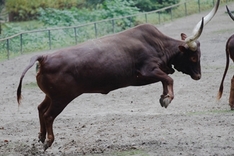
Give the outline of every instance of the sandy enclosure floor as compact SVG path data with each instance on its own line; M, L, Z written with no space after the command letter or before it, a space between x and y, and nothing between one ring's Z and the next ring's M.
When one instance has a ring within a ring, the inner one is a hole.
M55 143L44 153L42 144L38 142L39 122L37 108L38 104L43 100L44 95L35 84L35 68L31 68L24 78L22 93L23 97L22 104L19 108L16 99L16 91L21 73L29 62L31 56L36 54L23 55L17 58L6 61L0 63L0 95L0 155L15 155L19 156L26 155L103 155L107 156L112 155L147 155L151 156L160 155L228 155L234 155L234 137L233 133L234 127L234 112L230 110L228 103L230 85L230 81L234 71L232 62L224 84L224 93L221 101L216 101L216 96L224 69L226 60L225 55L225 45L227 40L234 32L234 23L225 12L225 6L221 6L213 19L204 29L202 36L200 37L202 56L202 76L201 80L197 81L192 80L189 76L176 72L171 76L174 80L174 88L175 98L167 109L161 107L159 103L159 99L162 92L162 87L161 83L157 83L150 85L139 87L129 87L113 91L107 95L95 94L85 94L72 101L54 122ZM190 35L194 25L208 12L204 12L196 14L161 25L157 26L160 31L169 36L179 39L181 31ZM234 2L228 7L234 10Z

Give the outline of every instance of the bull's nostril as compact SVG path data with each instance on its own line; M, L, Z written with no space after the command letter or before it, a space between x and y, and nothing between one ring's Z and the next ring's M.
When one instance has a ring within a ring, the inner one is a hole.
M201 75L199 74L196 75L196 80L199 80L201 77Z
M199 80L201 78L201 74L196 74L198 75L194 75L192 78L195 80Z

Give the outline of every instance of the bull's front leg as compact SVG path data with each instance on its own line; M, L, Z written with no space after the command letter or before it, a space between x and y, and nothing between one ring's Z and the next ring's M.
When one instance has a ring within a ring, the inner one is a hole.
M163 94L162 94L160 99L159 101L162 107L163 107L167 108L168 106L174 98L173 85L173 79L161 70L157 68L155 68L154 72L156 79L157 79L162 82L163 88Z
M161 106L167 108L168 106L174 98L173 85L173 79L164 72L159 68L158 67L154 67L153 70L149 70L152 69L152 66L146 66L141 72L141 74L142 76L147 78L148 79L153 79L157 81L155 82L161 81L163 85L163 94L161 95L160 102Z
M165 81L162 81L163 89L163 94L161 96L160 100L159 100L162 107L163 107L167 108L169 104L170 104L174 97L173 86L173 79L172 79L168 76L170 78L166 78L169 80Z

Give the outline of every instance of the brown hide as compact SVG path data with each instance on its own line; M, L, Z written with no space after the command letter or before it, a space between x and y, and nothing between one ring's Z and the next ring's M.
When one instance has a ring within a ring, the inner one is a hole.
M67 105L72 100L83 93L101 93L106 94L111 91L122 87L133 86L140 86L161 81L163 86L163 92L160 99L161 105L166 108L174 98L173 87L173 79L167 75L174 72L172 66L179 71L189 75L196 80L200 79L201 75L200 62L200 43L196 41L197 47L196 51L190 50L184 40L187 37L183 34L182 40L176 40L166 36L151 24L144 24L117 34L106 36L98 39L90 40L84 43L71 47L60 50L52 54L36 56L32 57L31 61L22 74L17 92L17 96L19 103L21 96L21 87L23 78L28 69L32 67L35 62L39 61L39 69L36 77L38 85L42 91L46 94L44 101L38 107L40 122L40 127L39 140L44 143L45 150L50 147L54 140L53 130L52 125L54 120L62 111ZM47 133L47 141L45 141Z

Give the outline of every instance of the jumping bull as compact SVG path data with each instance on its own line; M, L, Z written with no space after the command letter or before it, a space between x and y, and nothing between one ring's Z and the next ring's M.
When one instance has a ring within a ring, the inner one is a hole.
M150 24L143 24L119 33L88 41L78 45L60 50L52 54L44 55L40 55L32 57L29 64L22 73L17 91L17 100L20 105L22 81L26 73L34 64L37 60L39 63L39 69L36 78L38 86L45 94L45 98L38 107L40 126L39 140L44 144L44 150L51 146L54 141L53 126L53 121L73 99L84 93L98 93L107 94L111 91L120 88L130 86L140 86L162 81L163 91L160 100L161 106L167 108L174 98L173 87L173 79L168 74L174 73L173 67L177 70L186 74L190 75L192 79L199 80L201 77L200 56L201 58L200 44L197 40L201 34L204 26L213 18L218 8L220 0L218 0L215 6L208 15L205 16L195 27L192 35L188 37L182 33L181 40L174 39L163 34L154 26Z
M223 84L228 70L229 64L229 56L234 62L234 34L231 36L230 36L226 43L226 64L223 76L221 82L218 93L217 97L218 101L222 96L223 90ZM229 104L232 110L234 110L234 91L233 93L232 89L234 86L232 87L231 85L231 90L229 100ZM233 15L230 11L226 5L226 9L228 14L232 20L234 20L234 16Z

